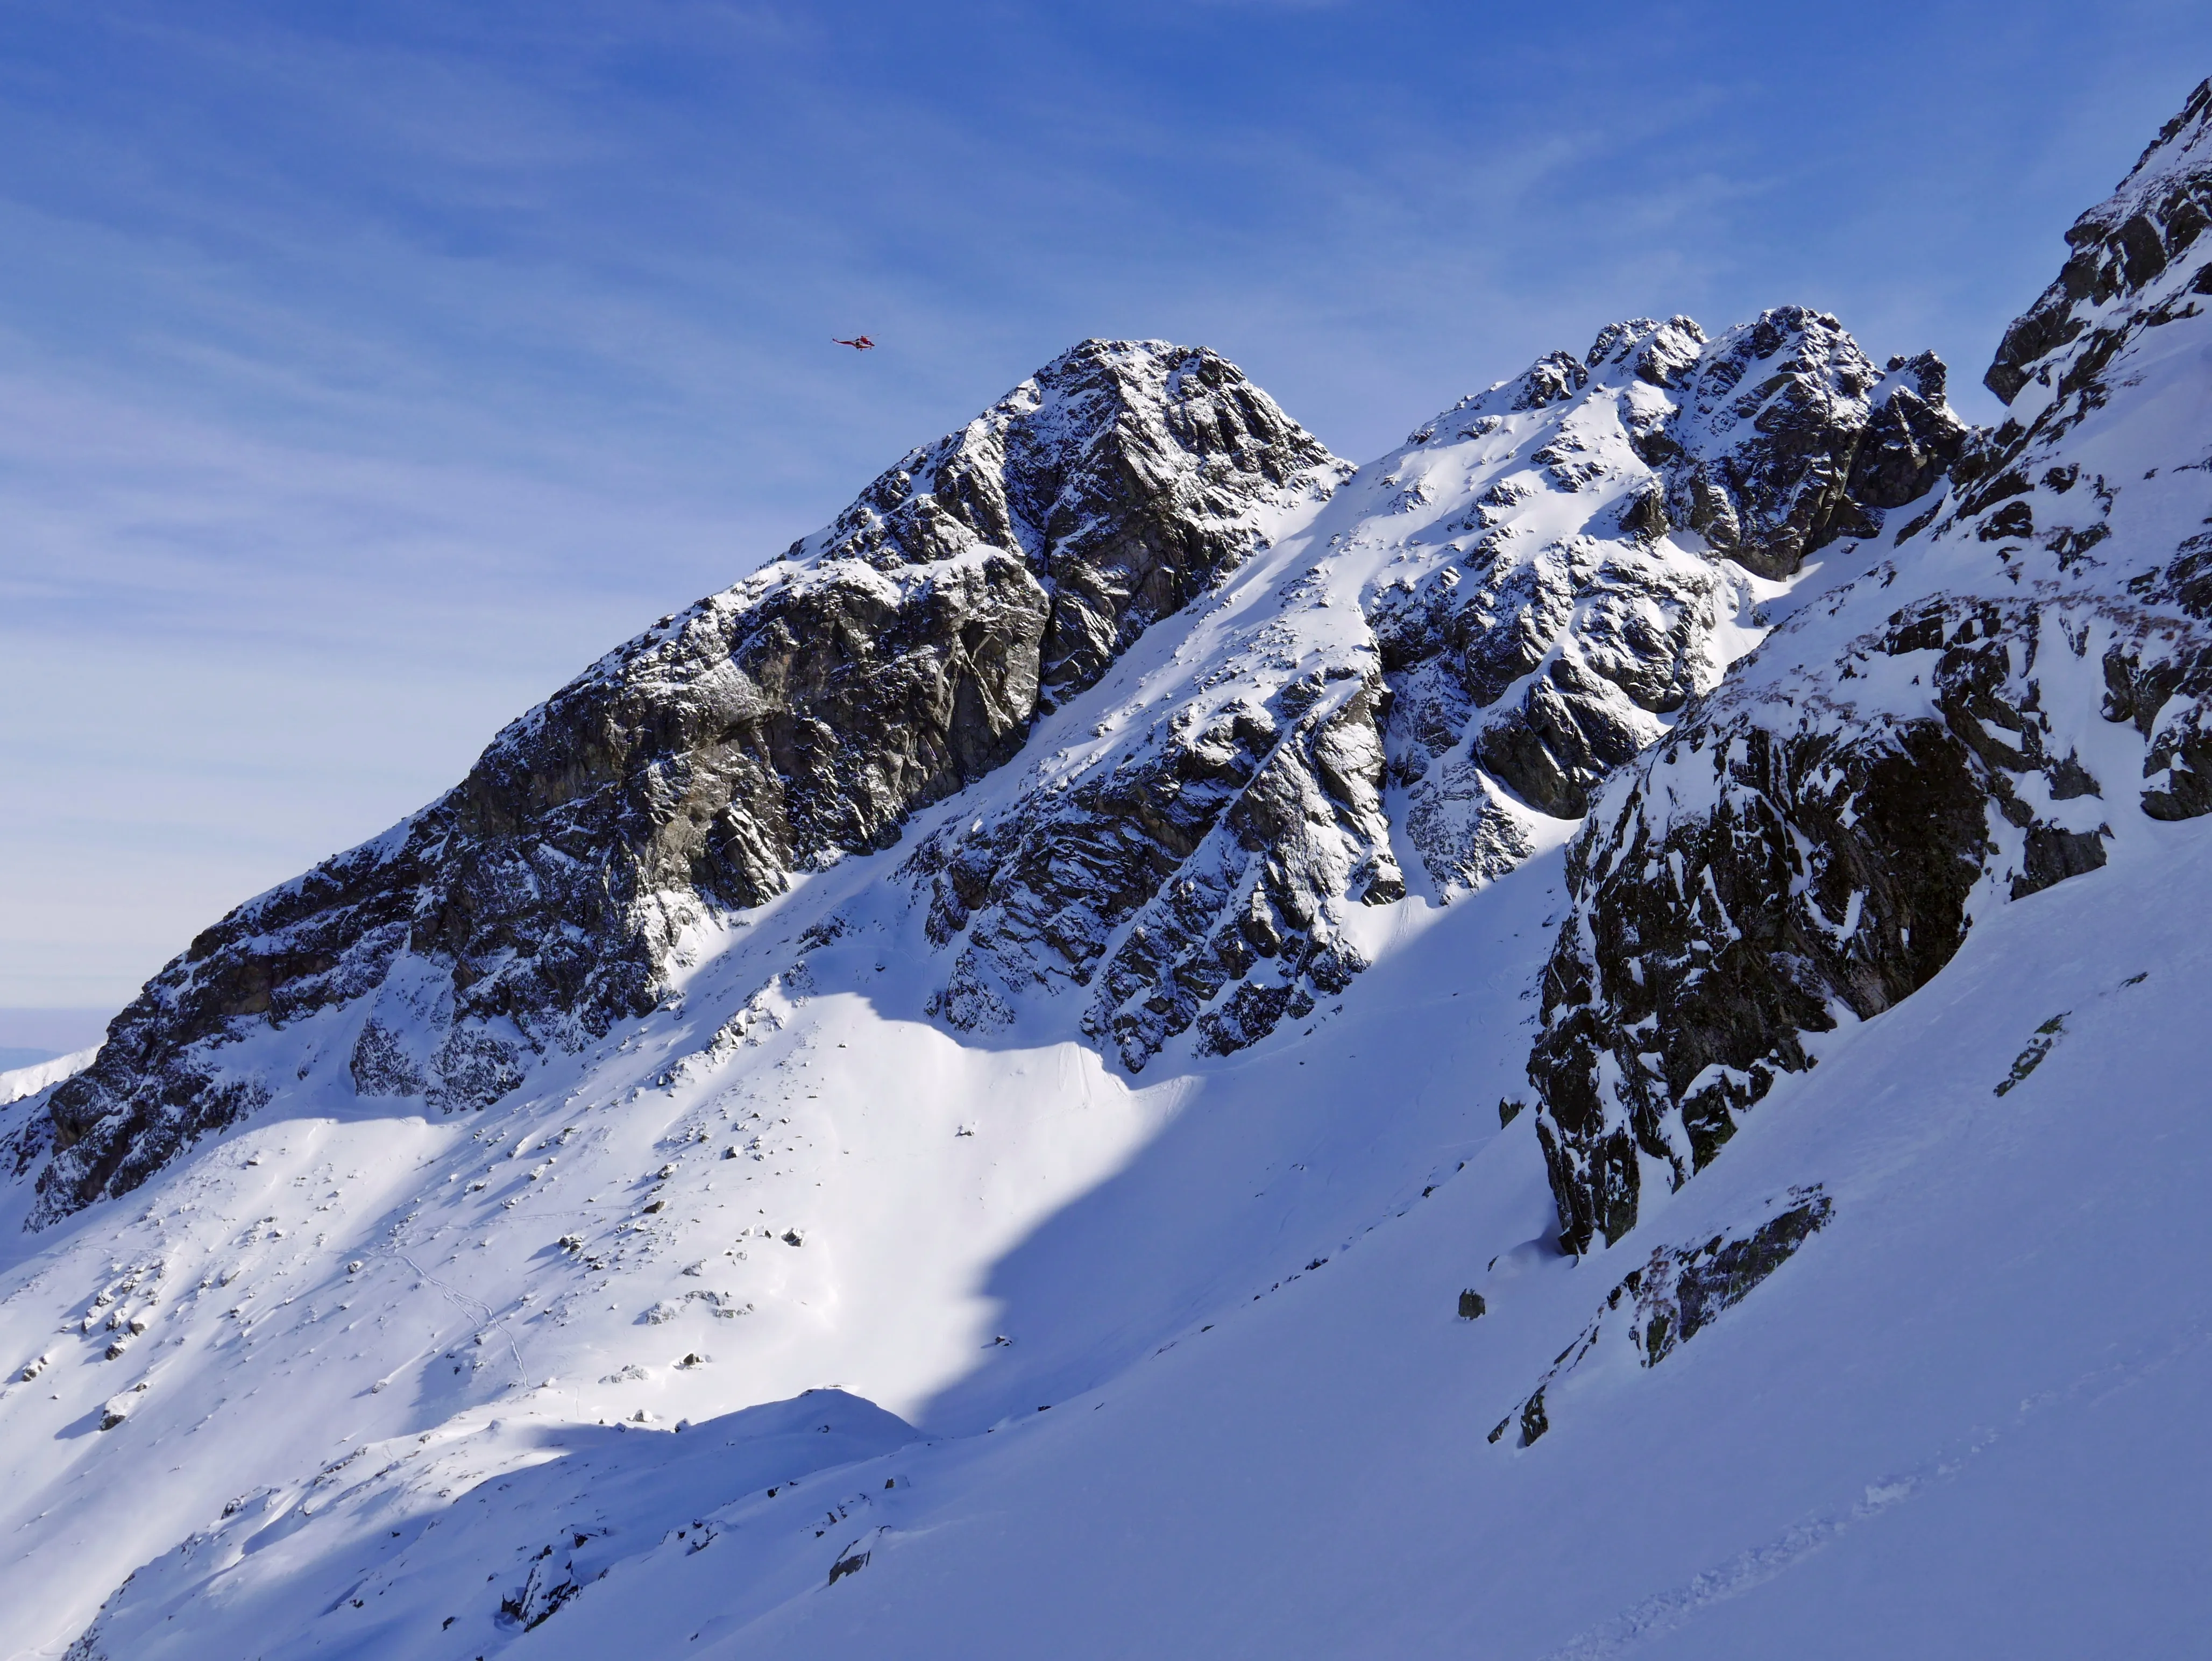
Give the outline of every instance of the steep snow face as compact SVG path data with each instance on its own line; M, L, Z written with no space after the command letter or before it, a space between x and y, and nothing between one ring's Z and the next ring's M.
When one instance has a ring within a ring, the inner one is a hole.
M2212 1609L2195 1531L2212 1443L2204 1370L2212 1288L2186 1270L2212 1250L2212 1215L2197 1201L2212 1127L2202 1109L2201 989L2212 972L2212 821L2148 822L2098 870L1998 910L1932 981L1884 1016L1817 1036L1818 1069L1783 1077L1718 1164L1678 1193L1654 1192L1636 1239L1570 1259L1540 1235L1552 1203L1529 1118L1479 1137L1342 1248L1292 1226L1291 1273L1225 1287L1085 1390L1009 1392L994 1434L912 1439L841 1397L820 1394L664 1434L597 1428L518 1403L361 1447L206 1516L119 1591L79 1652L139 1661L216 1654L586 1658L614 1652L738 1658L1492 1655L1522 1660L2191 1654ZM1504 905L1549 877L1549 858L1472 898L1362 979L1327 1040L1264 1046L1234 1064L1285 1094L1218 1134L1242 1139L1280 1111L1309 1124L1300 1076L1319 1071L1370 1131L1402 1115L1442 1128L1423 1075L1434 1057L1462 1098L1494 1080L1466 1064L1512 1031L1513 992L1469 1007ZM1130 1168L1140 1193L1109 1228L1040 1237L1030 1264L1043 1301L1104 1331L1127 1306L1086 1304L1123 1258L1132 1278L1174 1261L1146 1234L1182 1228L1185 1199L1230 1214L1262 1187L1322 1189L1358 1166L1348 1124L1335 1141L1290 1143L1264 1181L1165 1191L1151 1161ZM1170 1140L1213 1136L1201 1106Z
M1577 1248L1628 1232L1652 1183L1675 1187L1712 1159L1779 1076L1812 1064L1805 1035L1880 1014L1925 983L1993 910L2105 864L2112 849L2166 822L2212 811L2212 582L2211 405L2206 400L2212 289L2211 93L2202 88L2113 197L2075 226L2067 273L2007 335L1990 385L2012 394L2011 416L1960 458L1948 488L1848 581L1807 599L1747 664L1603 796L1569 864L1577 905L1546 973L1544 1031L1530 1064L1565 1231Z
M243 1560L257 1573L307 1560L269 1554L366 1476L363 1540L441 1520L423 1547L490 1601L422 1612L396 1591L368 1608L406 1614L387 1641L416 1654L457 1614L451 1653L472 1658L512 1639L501 1602L542 1613L586 1531L621 1558L708 1511L706 1490L727 1478L732 1498L801 1477L868 1451L812 1431L799 1446L738 1451L670 1490L643 1471L637 1509L599 1493L629 1455L608 1447L617 1432L749 1440L754 1422L719 1426L732 1411L837 1385L937 1435L965 1438L1071 1396L1364 1240L1486 1144L1518 1059L1511 1035L1556 903L1555 858L1447 912L1403 908L1401 949L1378 949L1369 1001L1394 1016L1380 1028L1351 1002L1243 1056L1132 1083L1076 1042L960 1044L921 1016L934 957L881 855L807 877L684 975L682 998L481 1114L424 1116L350 1098L342 1069L296 1082L278 1103L158 1172L134 1192L26 1235L19 1185L0 1223L11 1258L0 1270L0 1534L18 1543L0 1563L7 1655L67 1644L126 1576L197 1531L252 1518L273 1528ZM592 1449L611 1461L529 1506L534 1555L573 1522L533 1593L499 1512L495 1563L449 1540L453 1504L497 1493L518 1465ZM224 1652L194 1606L177 1624ZM186 1574L218 1561L196 1545Z

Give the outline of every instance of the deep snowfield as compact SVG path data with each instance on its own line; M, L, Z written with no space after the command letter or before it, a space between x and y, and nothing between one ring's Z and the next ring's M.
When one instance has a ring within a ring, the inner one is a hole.
M2178 1655L2201 1652L2212 1593L2203 1564L2212 1289L2193 1270L2212 1246L2200 1177L2212 1155L2202 1034L2212 837L2204 825L2149 826L2103 870L2004 910L1936 981L1875 1025L1834 1036L1816 1073L1780 1087L1720 1161L1609 1254L1485 1269L1547 1209L1530 1138L1509 1129L1430 1201L1305 1279L988 1445L906 1449L821 1482L835 1496L902 1485L781 1574L777 1605L699 1652L717 1655L1484 1654L1503 1656ZM1833 1221L1745 1302L1649 1372L1619 1355L1553 1396L1549 1434L1525 1450L1484 1439L1640 1258L1755 1216L1784 1188L1824 1184ZM677 1649L724 1608L750 1537L792 1531L749 1497L712 1555L665 1545L622 1596L585 1600L532 1638L544 1654L589 1654L630 1633ZM858 1536L871 1558L849 1582L824 1585L830 1559ZM2051 1022L2048 1055L2005 1095L1994 1093ZM1466 1324L1451 1312L1461 1282L1486 1290L1491 1313Z
M1611 1252L1572 1264L1538 1245L1552 1211L1526 1118L1498 1133L1492 1104L1516 1087L1557 856L1443 911L1402 907L1407 933L1321 1029L1132 1089L1076 1045L972 1050L851 993L765 997L757 1047L671 1090L655 1085L682 1024L672 1015L593 1073L597 1094L437 1125L359 1112L265 1120L58 1232L10 1270L0 1325L14 1356L52 1361L0 1397L8 1463L7 1634L15 1654L53 1653L117 1579L149 1558L100 1632L110 1656L605 1653L798 1654L1492 1653L1501 1656L2189 1652L2210 1603L2194 1530L2207 1476L2205 1238L2201 1010L2212 833L2130 817L2109 868L1996 912L1939 979L1876 1024L1829 1038L1816 1073L1781 1085L1719 1162ZM1747 1300L1650 1372L1620 1356L1552 1392L1550 1434L1527 1449L1486 1441L1644 1254L1758 1219L1778 1191L1818 1181L1835 1205L1831 1225ZM812 956L818 984L876 973L866 934ZM1993 1094L2056 1017L2056 1043L2015 1089ZM1486 1294L1483 1320L1455 1318L1462 1287ZM605 1273L556 1241L585 1234ZM841 868L792 903L822 906ZM141 1311L149 1330L103 1360Z
M668 1076L667 1055L698 1046L670 1015L614 1056L586 1058L592 1093L552 1090L517 1110L432 1124L362 1110L262 1118L114 1204L18 1243L0 1313L11 1373L47 1361L0 1396L10 1561L0 1568L15 1653L63 1642L123 1575L244 1497L233 1517L297 1530L335 1483L302 1483L333 1459L344 1485L410 1455L390 1476L418 1530L449 1493L557 1445L626 1472L641 1515L688 1521L762 1486L914 1434L869 1409L862 1438L737 1454L737 1470L712 1476L695 1461L754 1420L716 1421L663 1444L674 1423L836 1385L940 1434L970 1437L1112 1377L1211 1319L1296 1286L1309 1262L1346 1262L1497 1134L1496 1101L1517 1083L1532 977L1556 900L1554 855L1451 911L1403 907L1407 940L1307 1036L1133 1088L1074 1043L979 1051L852 993L766 994L752 1037L725 1066ZM292 1616L311 1649L335 1637L317 1618L332 1595L270 1535L243 1561L282 1577L255 1593L234 1575L196 1605L176 1654L276 1653ZM467 1625L422 1653L481 1653L513 1638L494 1622L517 1557L503 1536L465 1556ZM897 979L900 952L863 931L810 957L813 981ZM660 1533L598 1488L585 1504L625 1557ZM373 1645L431 1645L409 1592L380 1600ZM632 1470L643 1446L682 1450L684 1479L671 1489ZM212 1566L205 1547L139 1579L134 1597ZM872 862L854 862L793 898L794 912L818 907ZM1516 1238L1542 1231L1549 1202L1524 1181L1513 1213ZM544 1532L546 1500L534 1490L497 1527ZM104 1641L111 1655L160 1652L121 1620ZM327 1525L301 1531L296 1551L328 1550ZM734 1008L695 981L687 1003ZM642 1415L653 1434L600 1429ZM351 1541L336 1573L358 1579Z

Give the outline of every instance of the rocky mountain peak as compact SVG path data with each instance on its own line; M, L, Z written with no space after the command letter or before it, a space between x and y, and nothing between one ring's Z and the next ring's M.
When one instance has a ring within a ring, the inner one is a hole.
M1065 353L959 431L902 458L824 530L795 543L786 558L800 562L860 559L881 570L944 561L983 546L1018 553L1053 599L1039 664L1043 708L1091 683L1147 625L1175 611L1249 549L1246 517L1255 503L1290 490L1294 478L1328 466L1334 458L1231 363L1204 348L1091 339Z
M1654 387L1675 388L1699 361L1708 338L1694 319L1679 314L1663 324L1648 318L1626 319L1601 329L1583 361L1594 373L1626 371Z
M1832 315L1790 306L1729 330L1689 360L1684 335L1646 347L1680 395L1676 414L1645 443L1668 470L1669 512L1723 553L1763 577L1788 577L1813 552L1839 537L1875 536L1881 512L1921 497L1960 450L1966 430L1944 403L1944 367L1929 353L1878 370Z
M2001 399L2012 405L2033 380L2062 395L2069 389L2060 384L2070 374L2077 383L2094 373L2100 355L2116 336L2100 324L2106 309L2140 294L2192 247L2212 218L2212 80L2206 80L2165 126L2112 197L2085 212L2065 233L2070 256L2048 289L2007 330L1984 381ZM2087 335L2092 338L2053 379L2057 356Z
M1164 343L1086 341L956 433L908 454L827 528L729 590L659 622L500 733L457 789L387 834L244 906L203 934L118 1017L99 1064L55 1093L40 1221L133 1185L192 1138L258 1107L287 1082L264 1065L235 1066L223 1052L250 1032L325 1020L318 1052L342 1052L356 1093L456 1109L497 1100L547 1048L574 1049L653 1008L683 932L720 912L759 906L784 890L793 873L894 843L909 814L982 779L1022 749L1032 722L1266 541L1274 522L1324 499L1348 470L1217 354Z
M1605 778L1654 742L1757 636L1747 573L1790 571L1826 541L1874 534L1887 508L1926 491L1957 446L1932 357L1877 372L1832 317L1786 307L1711 340L1689 318L1629 320L1455 406L1366 470L1342 464L1218 354L1159 342L1083 342L954 432L900 458L830 524L732 588L659 621L501 733L455 791L387 834L246 906L207 931L120 1016L98 1064L56 1092L20 1163L46 1155L38 1222L131 1186L188 1143L338 1067L355 1097L474 1109L515 1091L547 1053L579 1052L667 1000L687 944L784 895L795 876L899 843L913 817L953 797L895 873L945 968L922 1015L978 1035L1034 1019L1081 1033L1133 1071L1176 1040L1209 1054L1240 1049L1340 994L1370 959L1364 917L1407 894L1407 856L1436 896L1490 882L1571 828Z

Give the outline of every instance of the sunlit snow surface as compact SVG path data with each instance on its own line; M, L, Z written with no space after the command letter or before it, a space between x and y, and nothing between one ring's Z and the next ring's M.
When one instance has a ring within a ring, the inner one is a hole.
M1548 936L1551 864L1444 916L1369 976L1374 990L1326 1021L1239 1060L1133 1088L1076 1045L964 1049L933 1027L885 1018L868 997L792 991L787 979L726 1064L678 1067L703 1036L671 1014L621 1052L581 1060L591 1091L429 1125L357 1108L264 1119L57 1232L11 1235L19 1262L0 1306L11 1373L48 1358L3 1397L11 1638L35 1649L34 1612L60 1628L85 1591L76 1563L109 1583L245 1498L219 1531L145 1573L131 1597L157 1597L163 1579L215 1568L225 1552L246 1551L170 1627L179 1654L224 1653L223 1610L236 1607L255 1653L285 1652L277 1641L303 1596L318 1611L295 1640L312 1648L326 1597L301 1570L335 1543L301 1513L323 1511L362 1480L374 1537L394 1547L490 1473L565 1451L617 1465L631 1457L602 1429L643 1415L656 1444L680 1419L703 1451L750 1422L712 1416L832 1385L879 1403L933 1433L969 1438L1096 1384L1327 1257L1334 1264L1497 1131L1497 1099L1515 1084L1522 995ZM629 1483L637 1516L611 1497L561 1510L577 1531L612 1527L605 1551L633 1555L672 1527L753 1495ZM479 1653L514 1635L494 1619L519 1558L502 1546L476 1573L475 1598L447 1640L413 1633L410 1596L396 1587L361 1620L397 1621L422 1653ZM900 973L899 942L863 929L809 956L809 983ZM761 1481L798 1476L854 1451L829 1438L768 1460ZM538 1489L501 1525L544 1532L550 1519ZM294 1543L279 1554L246 1549L246 1520ZM105 1639L113 1655L153 1652L160 1634ZM1537 1233L1544 1203L1522 1195L1516 1227ZM337 1573L365 1572L360 1542L340 1547Z
M98 1046L90 1048L0 1072L0 1107L34 1094L89 1066L99 1052Z
M240 1040L225 1059L282 1083L272 1106L131 1192L39 1234L22 1233L29 1173L0 1198L0 1655L59 1653L125 1577L140 1571L96 1634L101 1652L268 1653L337 1641L314 1560L336 1522L307 1527L339 1491L399 1460L369 1508L427 1520L492 1472L566 1451L624 1464L631 1441L693 1421L702 1447L743 1432L706 1422L834 1385L939 1437L970 1437L1109 1379L1167 1343L1345 1255L1495 1135L1498 1099L1516 1088L1534 1007L1528 990L1559 910L1556 852L1460 906L1352 907L1345 925L1378 965L1338 1001L1234 1059L1194 1060L1186 1038L1133 1079L1076 1040L1078 1000L1044 997L1000 1033L958 1039L923 1015L945 968L897 864L931 830L975 818L1143 733L1172 707L1279 682L1285 664L1366 651L1358 597L1382 568L1408 564L1406 536L1359 536L1380 485L1356 484L1305 526L1289 524L1188 621L1153 635L1035 733L1026 761L920 817L900 847L807 876L782 900L686 941L687 969L662 1010L586 1054L550 1057L517 1094L485 1113L425 1118L408 1103L356 1099L344 1064L358 1010L332 1009ZM400 1625L360 1641L471 1657L515 1640L506 1543L476 1573L477 1600L427 1634L397 1585L351 1615ZM767 1462L792 1477L851 1451L834 1435ZM640 1476L646 1509L714 1510L697 1486L663 1492ZM626 1558L659 1533L625 1515L596 1549ZM1573 826L1533 815L1533 840L1555 850ZM0 1110L0 1136L43 1107L35 1095ZM148 1598L189 1597L189 1616L144 1616ZM1540 1233L1546 1206L1532 1188L1516 1227ZM544 1531L543 1495L504 1517ZM164 1553L221 1521L221 1539Z
M2208 1601L2200 1560L2212 1290L2191 1269L2212 1246L2197 1188L2212 1146L2201 1080L2212 829L2151 825L2099 871L2002 911L1933 985L1878 1022L1832 1035L1815 1072L1780 1087L1720 1161L1613 1252L1575 1263L1524 1249L1550 1212L1528 1124L1486 1131L1530 956L1548 873L1540 868L1453 912L1378 967L1327 1039L1292 1039L1185 1090L1123 1170L1005 1253L963 1342L1014 1341L969 1355L933 1414L908 1376L872 1375L855 1331L847 1389L899 1401L933 1435L827 1392L668 1432L674 1416L753 1361L756 1315L618 1327L653 1292L735 1285L769 1247L754 1234L737 1275L640 1276L615 1318L572 1292L570 1323L510 1312L493 1326L436 1290L385 1293L376 1339L346 1331L346 1283L264 1283L268 1315L230 1320L183 1270L162 1318L182 1328L194 1397L165 1388L159 1338L117 1364L76 1337L51 1337L64 1403L11 1388L10 1432L34 1413L58 1475L91 1439L133 1446L102 1494L70 1494L68 1537L125 1527L166 1463L216 1461L239 1508L138 1575L103 1637L113 1656L694 1653L738 1656L1486 1653L1519 1656L2189 1652ZM1484 1440L1642 1255L1721 1230L1808 1180L1826 1185L1835 1219L1756 1294L1660 1367L1578 1374L1533 1447ZM413 1369L405 1394L313 1393L318 1354L439 1344L510 1367L509 1335L532 1370L650 1356L644 1380L522 1390L449 1417ZM805 1240L772 1274L826 1246L856 1286L872 1271L933 1295L898 1222L793 1206ZM312 1229L315 1184L293 1180L362 1127L270 1127L295 1154L251 1171ZM1080 1114L1042 1088L934 1135L955 1158L1004 1159L1012 1120ZM414 1260L432 1273L479 1249L465 1201L416 1209ZM260 1403L205 1420L228 1347L263 1346ZM836 1002L787 1028L795 1058L869 1030L863 1010ZM331 1469L265 1491L251 1467L287 1435L295 1453L319 1435ZM138 1417L102 1435L84 1421L88 1397L150 1377ZM2054 1019L2059 1036L2020 1084L1995 1094ZM550 1304L574 1273L549 1255L534 1271ZM598 1427L641 1405L657 1422L630 1433ZM1486 1293L1485 1319L1455 1318L1462 1287ZM526 1154L473 1204L526 1182ZM994 1058L1001 1088L1042 1058ZM688 1373L671 1367L687 1345L718 1358ZM389 1250L362 1274L413 1272ZM564 1583L584 1587L528 1628Z

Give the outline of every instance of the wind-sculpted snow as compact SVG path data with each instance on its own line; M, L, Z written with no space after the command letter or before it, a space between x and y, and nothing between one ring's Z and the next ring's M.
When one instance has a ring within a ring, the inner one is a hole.
M2066 274L2008 334L1990 383L2012 397L2010 418L1960 456L1953 483L1857 578L1805 607L1599 802L1569 864L1577 902L1545 975L1543 1030L1529 1065L1565 1238L1577 1251L1628 1232L1648 1181L1678 1186L1712 1159L1779 1076L1812 1065L1805 1037L1889 1009L1948 962L1978 914L2105 864L2112 839L2211 809L2212 607L2202 572L2212 561L2212 427L2202 392L2211 338L2212 239L2199 239L2212 198L2211 92L2202 88L2112 199L2076 223Z

